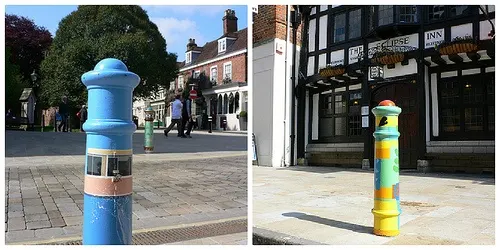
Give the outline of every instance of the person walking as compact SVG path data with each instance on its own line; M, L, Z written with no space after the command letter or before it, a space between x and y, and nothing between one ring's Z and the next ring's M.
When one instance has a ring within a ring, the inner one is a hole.
M189 138L193 138L190 135L192 129L193 123L191 109L191 99L185 96L184 97L184 98L182 110L182 131L184 131L186 127L186 123L187 125L187 130L185 134L185 137Z
M61 104L59 106L59 113L61 116L61 122L58 127L59 132L60 131L67 132L68 130L68 124L69 109L68 100L66 96L64 96L63 95ZM62 131L61 129L62 127Z
M178 135L176 136L181 137L186 137L183 132L181 118L182 120L182 107L183 105L180 99L181 99L181 95L177 94L174 101L172 105L172 121L170 125L164 130L164 134L167 138L169 131L174 127L172 126L177 125Z
M80 120L80 131L82 132L86 132L83 129L83 125L87 119L88 115L87 109L86 105L82 105L82 107L78 113Z

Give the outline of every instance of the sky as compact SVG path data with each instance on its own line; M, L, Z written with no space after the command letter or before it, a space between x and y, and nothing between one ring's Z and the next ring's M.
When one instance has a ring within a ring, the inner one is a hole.
M231 9L235 10L238 21L238 28L239 30L247 27L247 6L243 5L230 6L212 5L205 6L197 5L178 6L156 5L140 6L146 10L151 21L157 25L160 32L167 42L167 51L178 54L178 61L184 61L185 57L186 45L189 38L195 38L198 46L202 46L207 42L217 39L222 35L222 18L226 9ZM60 20L77 9L78 5L5 5L5 13L14 15L23 16L34 21L36 25L44 27L54 36L57 30Z

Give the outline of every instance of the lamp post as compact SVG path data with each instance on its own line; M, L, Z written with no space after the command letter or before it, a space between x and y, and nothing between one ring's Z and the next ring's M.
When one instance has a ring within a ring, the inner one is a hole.
M294 165L295 161L295 154L294 156L295 147L294 143L295 143L295 98L296 69L296 52L297 34L297 30L301 22L301 14L297 5L294 5L294 10L291 11L291 20L293 37L292 40L292 72L291 80L292 84L291 91L291 118L290 122L291 126L290 143L290 165Z
M34 90L34 94L35 98L33 104L33 114L36 114L36 99L38 87L37 83L38 77L38 75L34 69L33 72L30 76L31 76L32 84ZM33 122L35 122L35 117L33 117ZM43 115L42 117L42 125L43 123ZM43 131L43 124L42 126L42 133ZM29 125L33 126L33 124L31 124Z

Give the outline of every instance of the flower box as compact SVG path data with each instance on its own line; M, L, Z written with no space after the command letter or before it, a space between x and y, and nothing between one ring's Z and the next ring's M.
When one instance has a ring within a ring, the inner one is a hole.
M334 66L328 65L324 68L320 69L319 75L320 74L322 77L329 78L331 77L343 75L345 73L345 69L344 65L340 65Z
M383 65L388 65L393 64L404 61L404 54L401 52L385 51L381 51L383 52L378 52L374 53L372 60L375 63Z
M478 50L478 46L474 39L470 36L466 36L464 37L458 37L454 38L451 42L444 42L436 46L436 50L438 50L441 55L449 55L461 53L470 53L475 52Z

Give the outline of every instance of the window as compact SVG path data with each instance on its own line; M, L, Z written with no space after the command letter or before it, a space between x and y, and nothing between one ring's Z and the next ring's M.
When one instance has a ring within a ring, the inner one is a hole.
M334 42L340 42L345 40L345 36L346 30L345 31L346 26L345 21L345 13L341 14L339 14L334 17Z
M232 63L230 62L226 63L224 63L223 73L224 75L224 79L228 79L232 80Z
M218 74L217 70L217 66L212 66L210 69L210 81L211 81L213 85L217 83Z
M191 55L192 55L191 51L187 52L186 51L185 57L186 55L186 60L185 58L186 64L190 64L191 62Z
M218 53L221 53L226 51L226 38L223 38L219 40L218 43Z
M352 85L334 88L333 91L324 92L320 95L319 102L319 140L348 141L348 138L356 137L360 137L362 133L361 120L361 84L357 83Z
M378 26L381 26L393 23L393 14L394 16L393 10L393 6L391 5L380 5L378 11Z
M349 23L348 21L349 27L348 31L349 35L348 38L351 39L356 38L361 36L361 9L356 9L358 10L350 11L349 14Z
M229 112L227 113L233 114L235 112L234 107L234 97L232 93L230 93L229 98Z
M459 16L465 14L470 7L471 6L450 6L450 17Z
M239 92L236 92L235 95L234 104L234 108L235 112L238 112L240 107L239 106L240 97L239 96Z
M224 95L223 106L223 114L227 114L228 112L228 98L227 94Z
M195 71L193 75L193 78L198 79L200 75L200 71L198 70L199 71Z
M398 16L399 20L397 20L401 23L414 23L418 21L417 14L417 7L415 6L398 6L397 11L398 9Z
M178 78L177 88L178 90L183 88L184 84L184 79L182 75L181 74Z
M102 158L101 156L87 155L87 175L101 176L102 162Z
M169 90L175 90L175 81L171 81L173 82L170 82Z
M131 172L132 168L131 169L132 163L132 156L126 155L128 156L110 156L108 157L108 161L107 176L116 176L114 175L128 176L132 174Z
M478 75L464 76L441 79L438 84L439 98L440 135L447 136L457 139L494 139L494 74L490 73L483 75Z
M443 5L434 5L430 6L426 6L428 10L428 20L430 21L434 21L444 19L445 15L445 6Z
M219 95L217 105L217 114L222 114L223 112L223 108L222 95Z

